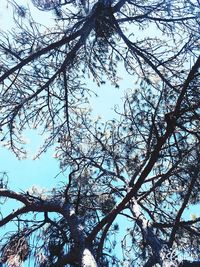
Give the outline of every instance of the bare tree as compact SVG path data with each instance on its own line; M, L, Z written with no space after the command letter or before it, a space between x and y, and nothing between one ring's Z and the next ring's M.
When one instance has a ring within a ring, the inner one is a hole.
M60 162L61 169L68 177L65 184L48 192L44 192L34 187L29 191L21 193L14 192L7 187L7 178L2 174L0 194L4 202L8 199L14 199L20 203L20 207L2 218L0 222L1 226L14 222L17 227L16 232L5 233L1 249L2 254L1 261L9 266L18 266L29 257L34 256L35 266L195 266L199 264L199 218L185 219L184 212L190 205L199 203L199 167L200 157L199 140L200 110L199 69L200 65L199 48L199 1L142 1L111 0L87 1L45 1L33 0L33 4L43 12L52 10L56 17L54 27L49 28L36 23L31 16L31 11L14 3L15 29L1 34L0 53L1 74L0 121L4 145L12 149L19 158L24 154L22 132L28 127L42 128L49 134L39 153L44 152L52 144L56 146L56 155ZM130 75L135 83L135 87L127 92L124 98L123 110L116 110L116 117L111 121L94 120L89 110L89 97L92 91L86 84L87 79L92 78L99 86L106 82L118 87L122 67ZM122 230L124 224L128 225L126 231Z

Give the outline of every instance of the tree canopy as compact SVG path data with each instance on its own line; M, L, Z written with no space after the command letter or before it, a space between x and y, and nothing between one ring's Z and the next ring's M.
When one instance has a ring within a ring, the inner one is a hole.
M11 0L15 27L0 34L0 123L2 144L13 151L18 158L23 158L26 154L23 136L26 129L34 128L42 130L46 137L37 156L53 145L62 171L67 177L65 182L50 191L44 192L34 186L26 192L13 191L7 180L6 174L2 172L0 194L1 202L5 207L8 200L13 199L20 203L19 207L6 215L2 212L0 226L13 225L13 231L8 231L1 236L1 265L17 267L31 259L30 266L83 266L87 267L104 266L180 266L199 266L199 255L200 219L197 215L189 219L184 216L185 210L192 205L199 205L200 175L200 104L199 69L200 65L199 40L200 4L199 0L97 0L32 0L33 5L42 12L50 12L54 19L53 26L43 25L34 19L32 9ZM130 85L123 98L122 109L115 108L116 115L112 120L106 121L100 118L94 119L90 107L90 97L96 91L87 81L92 80L99 88L105 83L108 91L112 85L120 90L121 76L126 80L126 72Z

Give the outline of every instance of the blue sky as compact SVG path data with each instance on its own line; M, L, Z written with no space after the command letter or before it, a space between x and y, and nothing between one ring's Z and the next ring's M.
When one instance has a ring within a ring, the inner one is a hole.
M49 149L46 153L41 155L40 159L33 160L33 158L36 153L43 138L41 137L38 130L27 130L26 135L28 142L26 146L28 151L27 159L22 160L18 160L12 152L1 146L0 147L0 172L7 172L9 179L9 188L19 191L22 190L26 191L29 188L34 185L44 188L51 188L58 185L59 181L66 178L61 173L59 177L55 178L60 171L59 166L59 161L53 157L54 151L53 147ZM133 87L133 80L122 72L122 76L126 78L120 82L120 87L118 90L112 86L108 82L100 88L96 87L95 92L100 96L91 98L91 104L94 116L100 115L104 120L112 119L115 115L113 110L114 104L122 107L122 99L125 89ZM12 27L12 10L7 8L7 0L0 0L0 29L4 30L7 28ZM42 18L41 13L34 8L33 14L43 23L51 23L51 14L42 12ZM195 213L198 216L200 216L199 210L195 206L185 213L185 215L189 220L191 213ZM13 209L13 202L6 207L7 211ZM29 1L15 1L22 4ZM96 85L89 83L92 87Z

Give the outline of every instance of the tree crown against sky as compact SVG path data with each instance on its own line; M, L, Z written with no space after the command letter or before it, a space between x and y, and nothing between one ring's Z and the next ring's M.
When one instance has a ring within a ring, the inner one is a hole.
M199 146L200 97L199 88L199 1L120 0L116 1L107 0L91 1L32 0L33 4L42 12L51 12L55 17L54 25L42 25L35 21L27 7L19 5L13 1L15 29L1 33L0 42L1 89L0 96L0 120L2 143L20 157L24 156L23 133L28 128L42 128L46 138L38 154L44 153L51 145L55 146L56 157L60 160L61 171L66 172L67 179L64 183L48 192L44 192L35 187L25 192L14 192L9 186L6 175L2 173L0 195L5 206L8 199L15 199L22 205L9 214L2 214L0 226L11 224L15 230L5 234L1 244L1 262L10 266L18 266L28 258L38 266L196 266L199 253L199 217L188 218L183 216L187 207L199 204L199 189L200 185L199 168L200 151ZM89 107L90 97L96 91L87 82L90 78L99 86L106 83L107 87L120 87L120 78L126 74L130 76L130 88L123 97L123 109L116 109L116 116L110 121L94 120Z

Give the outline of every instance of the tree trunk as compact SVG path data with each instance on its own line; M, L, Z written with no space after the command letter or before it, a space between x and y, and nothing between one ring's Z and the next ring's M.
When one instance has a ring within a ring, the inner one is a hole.
M82 258L81 267L97 267L97 264L90 250L86 248L85 248L83 252Z

